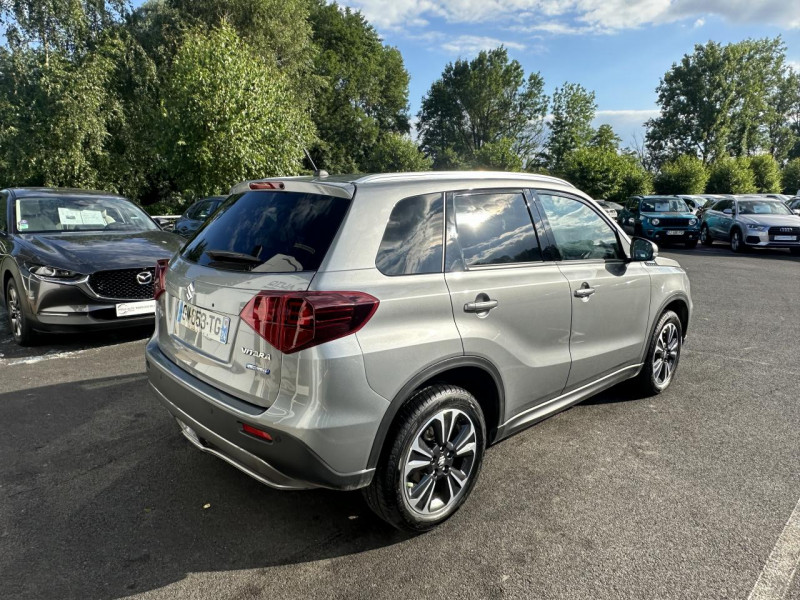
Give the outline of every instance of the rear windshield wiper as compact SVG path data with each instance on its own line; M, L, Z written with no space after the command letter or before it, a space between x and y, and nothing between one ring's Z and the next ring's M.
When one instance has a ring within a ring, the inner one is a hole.
M242 262L257 265L263 263L259 258L243 253L233 251L215 250L208 250L204 253L212 259L217 259L229 262Z

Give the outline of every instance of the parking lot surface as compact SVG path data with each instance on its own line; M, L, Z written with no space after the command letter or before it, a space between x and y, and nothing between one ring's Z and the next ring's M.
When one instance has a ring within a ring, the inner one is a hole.
M142 354L148 330L59 340L33 349L19 349L0 333L0 597L11 598L427 598L748 598L775 548L800 498L800 261L779 250L735 256L721 244L710 249L663 251L683 264L691 279L695 311L676 381L661 397L636 398L618 387L547 420L490 449L475 491L462 510L437 530L415 538L392 530L370 514L358 493L273 491L189 445L147 388ZM800 575L793 578L783 561L772 597L800 600ZM792 540L780 557L794 558Z

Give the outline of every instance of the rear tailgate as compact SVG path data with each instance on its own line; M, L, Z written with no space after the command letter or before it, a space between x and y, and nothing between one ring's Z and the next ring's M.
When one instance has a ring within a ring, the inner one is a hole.
M222 208L172 262L166 277L166 293L160 298L165 315L159 325L158 342L162 351L183 369L214 386L243 400L264 407L271 406L279 392L282 354L240 317L243 309L261 291L306 291L340 226L349 205L349 199L328 196L280 191L256 191L231 196Z

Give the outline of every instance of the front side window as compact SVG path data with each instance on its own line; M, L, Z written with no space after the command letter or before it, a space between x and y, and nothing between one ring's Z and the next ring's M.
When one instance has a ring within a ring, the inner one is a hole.
M392 211L376 258L376 266L384 274L389 276L432 273L442 272L444 221L443 194L436 193L407 198L398 202Z
M572 198L547 194L540 194L539 199L550 227L561 260L614 259L622 257L616 232L597 213L584 203Z
M731 208L732 204L732 200L723 200L718 202L713 206L713 210L721 212L725 210L727 208Z
M479 193L459 193L454 196L455 217L458 241L467 267L542 261L542 254L524 196L521 192L501 192Z
M94 196L58 196L36 197L26 196L15 201L16 228L19 233L56 233L80 231L141 231L158 230L157 226L144 211L129 201L122 198Z

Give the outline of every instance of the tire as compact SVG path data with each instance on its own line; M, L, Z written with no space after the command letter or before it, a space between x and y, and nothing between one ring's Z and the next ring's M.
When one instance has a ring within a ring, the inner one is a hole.
M698 244L698 240L690 240L692 241L685 242L685 247L688 249L692 249L696 248Z
M745 244L740 230L734 229L731 233L730 240L731 248L732 252L737 253L744 253L747 249Z
M700 242L705 246L712 246L714 241L710 233L709 229L706 225L702 225L700 233Z
M678 315L672 311L666 311L659 319L649 343L645 362L639 375L632 381L637 392L645 396L657 395L667 389L673 380L678 367L683 340L682 326ZM663 367L658 368L657 360L661 360L664 365L663 353L673 343L673 339L677 342L676 346L669 352L670 360L667 364L669 368L666 374Z
M24 346L31 345L34 341L34 332L31 326L30 320L26 313L23 298L19 291L15 281L12 277L7 284L5 292L5 301L8 325L14 339L19 345Z
M474 396L462 388L447 384L435 384L417 391L399 411L392 434L388 437L372 482L363 492L367 504L380 517L398 529L418 533L432 529L453 515L468 497L480 472L486 443L486 427L483 414ZM444 429L450 429L449 446L444 444Z

